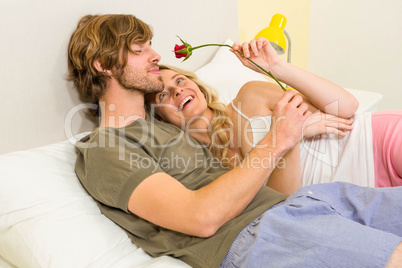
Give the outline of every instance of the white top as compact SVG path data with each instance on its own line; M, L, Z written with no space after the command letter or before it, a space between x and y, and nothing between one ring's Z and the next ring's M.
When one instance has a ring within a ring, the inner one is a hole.
M340 137L333 134L323 134L310 138L303 139L300 145L300 161L302 182L302 186L320 183L325 183L337 181L348 182L362 186L375 187L374 174L374 168L371 121L371 113L363 113L354 115L353 131L346 132L346 137ZM245 115L231 102L232 107L244 118L248 121L252 129L253 147L267 134L270 129L271 121L271 116L250 118Z

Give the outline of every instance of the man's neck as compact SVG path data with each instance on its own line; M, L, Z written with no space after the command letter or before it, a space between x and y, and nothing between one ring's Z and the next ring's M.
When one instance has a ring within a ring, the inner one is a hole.
M144 94L140 92L136 91L130 91L122 89L118 89L120 90L108 91L103 98L99 100L101 112L101 120L100 127L110 127L119 128L124 127L132 123L138 119L145 119L146 114L144 104Z

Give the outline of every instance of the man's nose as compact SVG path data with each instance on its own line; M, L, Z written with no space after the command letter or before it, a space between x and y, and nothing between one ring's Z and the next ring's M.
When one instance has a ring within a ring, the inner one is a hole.
M161 59L161 57L156 51L152 49L152 53L153 51L151 58L151 62L154 63L159 63Z

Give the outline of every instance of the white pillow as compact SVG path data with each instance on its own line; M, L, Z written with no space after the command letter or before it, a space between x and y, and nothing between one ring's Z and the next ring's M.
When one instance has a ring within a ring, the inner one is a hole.
M74 170L74 165L76 157L73 144L68 141L29 150L0 155L0 255L10 263L18 267L55 267L59 268L88 267L190 267L182 261L169 257L152 258L141 249L135 246L124 231L101 213L95 202L85 191L76 177Z
M196 75L202 80L217 90L219 95L219 99L226 104L230 103L236 96L241 87L247 82L255 80L262 81L267 81L264 76L244 66L233 53L229 51L230 47L220 47L212 60L207 64L195 71ZM224 42L232 47L233 41L229 39Z

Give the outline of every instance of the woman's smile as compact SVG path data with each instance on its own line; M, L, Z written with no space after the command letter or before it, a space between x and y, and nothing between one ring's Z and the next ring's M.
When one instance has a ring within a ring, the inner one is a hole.
M178 106L178 110L181 111L189 105L193 100L194 99L194 95L184 95L180 100Z

